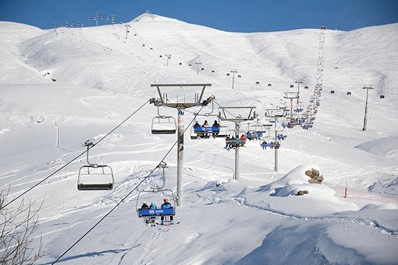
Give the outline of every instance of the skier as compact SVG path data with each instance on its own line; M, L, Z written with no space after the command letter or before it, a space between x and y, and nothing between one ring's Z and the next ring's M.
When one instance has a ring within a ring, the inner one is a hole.
M201 132L201 125L197 122L196 122L193 127L194 129L194 131L197 135L197 137L201 137L203 136L203 132Z
M208 122L207 121L206 119L202 125L203 128L204 126L204 128L209 126ZM207 131L206 133L205 131L204 137L207 137L208 135Z
M220 126L217 121L218 120L215 120L212 126L213 133L212 135L214 139L217 135L218 135L220 130Z
M150 218L151 224L151 226L155 226L156 221L156 217L155 216L151 216ZM155 210L157 209L157 207L155 203L151 202L150 207L150 209Z
M168 209L172 208L172 206L169 202L167 198L164 198L164 202L161 206L161 209ZM164 216L161 216L161 225L164 225ZM170 224L173 224L173 217L171 214L170 219Z
M142 203L141 209L149 209L149 206L145 203L147 202L143 202L143 205Z

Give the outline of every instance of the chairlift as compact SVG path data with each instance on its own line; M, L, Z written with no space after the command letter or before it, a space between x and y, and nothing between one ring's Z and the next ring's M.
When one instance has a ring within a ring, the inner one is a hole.
M271 148L269 149L278 149L280 148L280 144L279 142L275 142L275 143L271 141L272 142L268 142L268 143L264 141L265 142L263 142L259 145L263 148L262 149L266 150L268 146L269 147Z
M194 125L192 126L191 139L195 139L210 138L210 137L217 138L225 138L230 132L230 130L228 126L224 126L220 124L220 120L218 115L214 110L214 102L212 102L212 108L210 112L208 113L201 114L197 113L194 113L195 117L194 121ZM201 126L197 119L198 116L205 117L213 117L216 119L218 126L213 126L214 124L210 126Z
M284 140L288 137L287 136L286 134L281 134L283 133L277 135L277 137L278 140Z
M155 189L149 190L140 191L137 196L136 205L136 210L139 218L143 218L146 224L150 224L155 227L156 218L165 218L167 222L171 222L172 218L176 213L176 199L172 190L170 189ZM166 198L169 200L172 207L168 208L162 208L161 205L164 198ZM155 203L156 207L151 209L149 202ZM147 194L155 194L152 196L144 196ZM164 195L161 198L158 194ZM156 204L157 202L161 204Z
M151 129L151 133L154 134L175 134L177 129L177 125L176 120L173 116L170 116L160 115L159 110L159 106L158 108L158 115L153 118L152 120Z
M112 190L114 185L114 177L112 168L110 166L106 165L93 164L89 162L89 152L90 148L94 146L93 142L88 140L84 143L87 148L86 155L87 165L83 165L79 170L77 185L78 190Z
M150 179L150 181L149 185L152 190L159 190L163 189L166 183L165 170L165 168L168 168L167 163L166 163L162 161L156 168L157 169L162 169L162 175L161 179L162 181L161 185L158 184L152 181L152 179Z
M230 149L236 148L238 147L242 147L246 144L247 138L245 138L243 139L238 136L234 136L230 137L228 135L225 139L226 146L224 147L229 150Z

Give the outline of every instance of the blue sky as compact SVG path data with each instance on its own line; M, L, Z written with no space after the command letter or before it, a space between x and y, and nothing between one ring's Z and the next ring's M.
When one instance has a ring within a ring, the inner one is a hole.
M88 17L93 17L95 10L105 17L114 14L118 22L128 22L148 10L154 14L178 19L190 23L202 25L226 31L239 32L265 32L309 28L317 28L324 23L330 29L349 30L370 26L398 23L398 0L0 0L0 21L10 21L24 23L45 29L53 27L54 22L61 26L66 20L73 23L82 22L87 26L94 26L94 21L88 21Z

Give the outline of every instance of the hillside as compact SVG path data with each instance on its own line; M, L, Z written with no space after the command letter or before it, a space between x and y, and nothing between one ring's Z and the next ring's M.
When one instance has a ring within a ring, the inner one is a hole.
M204 96L215 95L215 114L220 106L255 106L260 118L264 120L265 109L290 104L283 99L284 92L297 90L297 81L304 82L300 89L300 102L304 108L308 107L316 85L320 30L314 29L260 33L230 33L155 15L144 14L127 24L81 28L62 28L43 30L27 25L0 21L0 168L0 185L3 191L9 188L9 200L16 197L72 160L65 168L23 196L41 206L38 232L33 243L36 247L41 234L45 253L39 264L50 264L123 199L122 203L58 262L64 264L381 264L395 264L398 259L398 164L397 77L398 67L398 24L365 28L347 32L325 30L325 54L323 88L313 128L305 130L298 126L291 129L278 127L286 137L279 151L279 170L274 172L274 150L262 150L259 141L248 141L245 147L240 149L240 180L234 180L234 151L225 149L225 141L221 139L190 140L190 125L197 108L185 110L184 185L184 204L176 209L176 225L149 227L136 215L136 206L144 201L160 203L165 194L157 193L139 197L139 191L154 185L162 185L176 193L177 157L175 146L176 135L151 135L151 123L158 110L152 104L145 104L150 98L159 96L150 83L211 83ZM137 110L135 114L90 151L91 163L106 164L112 167L115 177L115 188L110 191L78 191L76 187L79 168L86 163L84 156L73 159L85 150L83 144L87 139L99 140ZM304 172L311 168L318 168L326 180L321 184L308 184ZM363 85L372 85L375 89L369 91L367 130L362 132L366 92ZM144 180L167 154L166 182L158 170ZM183 98L192 92L176 87L166 93ZM160 107L159 114L177 116L177 110ZM294 196L302 188L310 191L306 196ZM197 117L201 123L207 118L211 124L216 116ZM236 70L233 90L231 70ZM201 110L208 114L213 109L209 106ZM252 128L245 122L242 132ZM347 186L349 196L344 199L344 190ZM228 126L233 129L234 123L223 122ZM20 198L9 206L16 207Z

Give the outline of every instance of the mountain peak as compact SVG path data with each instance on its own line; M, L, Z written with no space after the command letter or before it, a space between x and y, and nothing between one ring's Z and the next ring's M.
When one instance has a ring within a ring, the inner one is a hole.
M171 21L175 21L175 19L170 18L157 15L149 12L146 12L144 13L132 20L132 22L158 22Z

